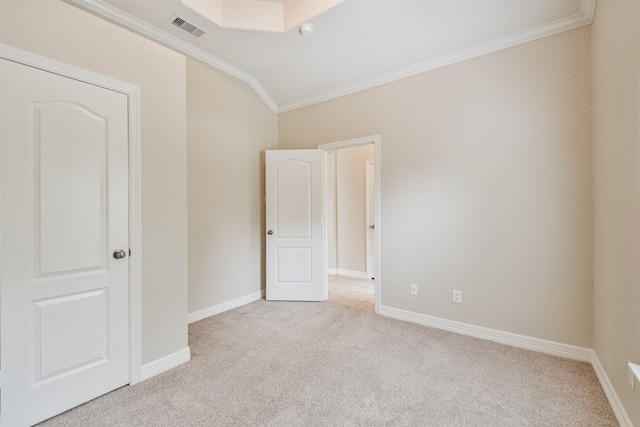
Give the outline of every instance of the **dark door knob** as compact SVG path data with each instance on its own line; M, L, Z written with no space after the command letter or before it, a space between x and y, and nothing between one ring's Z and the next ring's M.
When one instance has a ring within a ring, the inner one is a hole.
M125 257L126 256L126 252L124 250L120 249L114 251L113 256L115 259L121 259Z

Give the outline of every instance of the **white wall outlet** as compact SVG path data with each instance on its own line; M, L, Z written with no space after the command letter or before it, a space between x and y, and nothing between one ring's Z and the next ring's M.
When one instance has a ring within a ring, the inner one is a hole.
M453 290L453 302L456 303L462 303L462 292L459 290Z
M418 295L418 288L417 284L412 284L414 283L410 284L410 294L413 295Z

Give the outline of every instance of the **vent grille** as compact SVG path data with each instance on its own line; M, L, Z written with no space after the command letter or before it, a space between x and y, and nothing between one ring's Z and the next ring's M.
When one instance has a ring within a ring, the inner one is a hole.
M174 15L174 16L170 18L167 22L183 30L196 37L202 36L205 32L199 28L192 24L179 17Z

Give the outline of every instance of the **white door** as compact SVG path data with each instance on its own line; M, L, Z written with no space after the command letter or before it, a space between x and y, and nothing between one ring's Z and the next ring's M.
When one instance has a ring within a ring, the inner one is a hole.
M374 278L375 266L375 193L375 163L372 161L366 161L365 176L366 174L366 215L365 213L367 228L366 232L367 252L367 272L368 278Z
M325 299L324 284L324 258L322 220L322 150L278 150L267 151L265 156L266 186L266 296L268 300L321 301Z
M127 96L122 94L2 59L0 63L1 97L0 171L1 175L0 311L1 319L1 426L31 425L129 383L128 186L128 151Z

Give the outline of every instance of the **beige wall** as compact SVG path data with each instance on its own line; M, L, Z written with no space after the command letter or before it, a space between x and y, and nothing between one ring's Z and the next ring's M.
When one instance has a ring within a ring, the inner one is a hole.
M590 348L592 344L592 271L590 85L590 39L588 26L305 108L279 115L280 148L313 147L319 144L381 133L381 304L420 313L529 336ZM452 289L463 290L463 305L452 304ZM419 296L409 295L409 283L419 284Z
M137 85L141 87L142 113L142 212L143 234L143 364L182 350L187 347L187 244L185 60L183 56L66 3L56 0L1 0L0 42Z
M594 194L594 349L634 425L640 425L640 385L633 391L627 381L627 360L640 364L640 273L639 269L640 251L640 167L639 162L640 148L640 3L636 1L620 1L598 0L592 29L593 77Z
M367 262L366 241L367 226L366 221L366 177L365 162L369 160L374 161L374 147L373 144L336 150L336 171L337 205L336 213L337 221L337 268L354 272L366 273Z
M261 290L264 286L264 150L277 148L277 118L248 85L196 60L187 59L188 174L189 196L189 312L202 310Z

